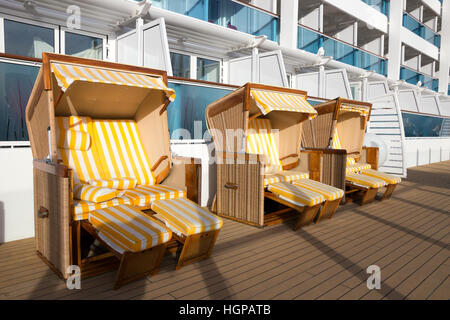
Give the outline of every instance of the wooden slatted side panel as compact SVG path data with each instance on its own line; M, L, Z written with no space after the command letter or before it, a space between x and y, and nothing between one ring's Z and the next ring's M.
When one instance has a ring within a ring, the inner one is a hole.
M70 237L69 230L70 216L69 209L70 203L69 182L69 178L65 177L60 177L34 168L34 191L35 225L36 249L62 276L66 277L67 268L70 264ZM48 209L48 217L42 217L37 213L40 208Z
M302 146L310 148L326 148L328 147L331 135L331 131L333 120L333 113L324 113L326 114L319 115L315 118L311 120L307 120L302 123Z
M264 222L263 219L263 204L264 198L263 189L263 179L261 173L261 165L258 163L252 164L246 163L244 164L234 163L217 164L217 214L247 222L256 225L262 226ZM236 186L234 189L229 186Z
M406 172L406 160L404 156L404 133L400 110L398 106L398 101L393 93L373 99L373 105L369 123L368 122L367 132L374 134L385 142L388 148L388 153L386 161L379 167L380 171L403 176Z

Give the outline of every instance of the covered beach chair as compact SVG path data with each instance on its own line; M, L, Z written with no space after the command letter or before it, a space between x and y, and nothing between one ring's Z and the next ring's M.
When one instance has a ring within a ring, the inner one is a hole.
M156 273L167 247L177 251L177 268L210 255L222 225L222 220L194 202L197 191L196 165L192 159L180 159L176 162L171 158L166 108L175 97L175 92L167 87L167 77L165 71L44 53L43 62L26 109L26 119L33 156L36 244L38 255L63 278L67 279L71 272L69 266L79 266L82 278L119 267L114 288L143 276ZM101 244L101 250L93 254L91 249L96 244Z
M367 123L369 119L372 105L366 102L338 98L314 106L318 113L318 117L306 122L303 128L302 146L307 149L322 148L328 148L334 150L341 150L345 169L343 176L342 168L331 163L324 163L324 172L330 172L331 176L343 177L335 180L331 185L339 186L346 185L348 198L358 200L362 204L372 202L375 198L379 188L386 187L381 199L389 198L394 190L397 184L401 182L400 178L396 176L377 171L378 165L378 147L362 147Z
M216 210L219 215L257 226L267 226L297 217L296 229L323 217L332 217L343 195L343 190L331 187L309 179L312 175L316 180L320 180L321 151L317 150L300 153L301 123L310 117L314 117L317 113L306 100L306 91L248 83L242 87L209 105L206 110L207 125L215 144L217 167L217 181ZM319 214L317 214L323 203L324 205Z

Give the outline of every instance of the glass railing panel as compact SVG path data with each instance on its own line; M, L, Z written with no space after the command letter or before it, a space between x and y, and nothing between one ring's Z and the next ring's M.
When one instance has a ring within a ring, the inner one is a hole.
M420 81L421 82L423 87L433 90L437 92L438 92L438 79L435 79L431 77L404 67L400 67L400 80L404 80L408 83L415 85Z
M433 90L437 92L438 90L438 80L436 79L434 79L426 75L423 75L423 87L425 87L429 89Z
M405 80L406 82L411 84L416 85L418 81L421 81L423 84L423 75L419 73L414 71L407 68L401 67L400 70L400 78L401 80Z
M25 109L36 78L39 71L39 67L12 63L0 62L0 79L6 79L0 87L0 141L28 141L28 134L25 119Z
M235 30L254 35L266 35L269 40L278 41L279 31L279 17L242 4L229 0L181 0L177 1L169 0L154 0L151 5L192 17L213 23Z
M382 13L388 16L389 16L389 5L386 0L361 0L365 3Z
M403 17L403 26L414 33L436 46L440 48L440 36L438 35L432 30L423 24L418 21L408 14L404 12Z
M323 47L326 56L332 56L335 60L367 70L373 70L380 74L387 75L385 60L358 48L344 43L332 38L326 37L326 36L303 27L299 25L298 30L298 48L315 54L321 46Z

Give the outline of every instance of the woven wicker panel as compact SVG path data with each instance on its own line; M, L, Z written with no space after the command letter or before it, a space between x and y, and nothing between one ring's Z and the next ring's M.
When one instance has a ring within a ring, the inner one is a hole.
M35 169L34 170L34 197L35 219L35 228L36 248L53 266L56 269L66 278L67 267L70 265L70 249L69 230L70 218L69 207L70 203L69 198L69 178L63 178ZM42 207L48 209L49 213L48 218L42 218L38 217L37 212Z
M243 144L245 131L245 120L242 102L236 105L214 116L209 119L210 129L215 129L209 131L212 133L216 149L220 151L234 152L241 151L245 149Z
M333 113L326 113L318 116L312 120L308 120L303 123L302 142L302 146L308 148L327 148L331 137L331 132L333 121Z
M346 154L324 153L323 156L323 162L322 177L321 182L341 189L345 190L345 181L346 159Z
M217 212L222 215L263 226L263 183L261 173L261 166L259 163L251 164L217 164ZM226 184L236 184L238 189L230 189L225 187Z

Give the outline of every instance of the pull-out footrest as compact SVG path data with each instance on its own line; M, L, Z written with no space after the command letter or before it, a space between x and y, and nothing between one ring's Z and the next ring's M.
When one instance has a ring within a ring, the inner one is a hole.
M386 186L386 190L383 195L381 199L381 200L389 198L392 194L397 184L401 183L401 178L397 176L371 169L369 169L361 171L361 174L379 179L385 181L387 185Z
M351 187L355 187L360 190L356 195L361 198L360 204L362 205L366 203L372 202L375 198L378 192L378 188L386 186L386 182L380 179L366 175L362 174L352 174L346 175L346 180L347 184Z
M120 205L118 206L96 210L89 213L89 221L93 228L98 239L121 260L119 269L117 274L114 288L118 289L121 285L137 279L157 272L166 248L166 243L172 238L172 232L162 223L133 207L126 205Z
M324 196L315 191L308 189L286 182L277 182L279 183L269 184L267 188L273 195L266 194L266 196L272 199L296 210L301 213L294 228L296 230L301 227L310 224L314 221L321 204L325 201Z
M325 202L316 218L315 223L319 222L322 218L332 218L338 207L340 202L344 195L344 190L331 186L322 183L314 180L308 179L302 179L291 182L296 186L316 192L320 194L325 198Z
M224 222L218 217L210 212L206 209L199 206L195 203L185 198L160 200L153 202L151 208L157 214L156 217L163 221L167 227L177 236L173 236L179 241L182 248L178 258L177 269L188 264L199 260L208 258L213 250L216 239Z

